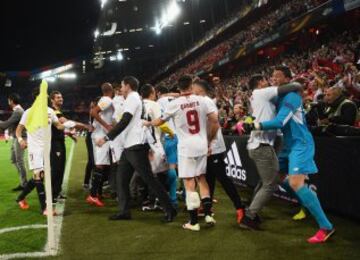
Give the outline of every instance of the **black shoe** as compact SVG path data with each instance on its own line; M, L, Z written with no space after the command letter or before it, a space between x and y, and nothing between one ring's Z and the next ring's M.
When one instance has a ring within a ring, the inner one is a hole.
M255 219L251 219L251 218L245 215L239 225L242 228L252 230L260 230L259 223Z
M254 219L254 221L255 221L259 224L263 223L262 222L262 221L259 215L257 213Z
M25 188L23 186L19 185L15 188L11 190L15 192L20 191L21 191Z
M168 212L165 215L162 221L162 222L167 223L173 222L174 218L177 216L177 212L174 208L172 209Z
M120 220L130 220L132 219L130 214L116 214L111 216L110 215L109 220L113 221Z

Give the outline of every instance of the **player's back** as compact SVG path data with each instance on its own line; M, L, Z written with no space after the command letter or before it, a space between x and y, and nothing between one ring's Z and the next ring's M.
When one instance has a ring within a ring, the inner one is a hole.
M123 96L116 95L113 99L112 101L114 110L113 117L113 119L117 122L119 122L121 120L124 109L124 104L125 100Z
M112 99L111 98L107 96L104 96L99 100L97 105L100 109L101 110L99 114L102 120L109 125L113 124L112 123L114 110L113 105ZM101 134L105 133L105 130L101 124L95 119L93 122L94 129L95 127L94 133L101 133Z
M157 102L160 106L161 111L162 115L166 110L166 109L171 102L175 100L175 98L170 96L163 96L165 97L160 97L157 101ZM172 119L171 118L168 122L170 128L175 132L175 125Z
M282 130L284 137L285 144L287 147L292 146L292 147L297 146L303 146L314 145L313 137L307 127L304 110L302 104L302 99L300 95L294 92L292 92L279 99L279 107L283 106L287 106L287 104L291 104L294 108L293 112L289 120Z
M143 100L143 103L145 111L145 118L150 121L161 117L161 109L159 103L156 102L148 99L144 99L146 100ZM156 140L160 140L161 135L161 131L160 128L157 127L152 129L154 132L156 139Z
M186 95L178 98L171 102L167 110L168 111L172 111L174 115L174 123L179 141L178 148L179 155L190 157L194 157L206 155L208 150L207 129L207 115L209 110L206 101L203 97L192 95Z

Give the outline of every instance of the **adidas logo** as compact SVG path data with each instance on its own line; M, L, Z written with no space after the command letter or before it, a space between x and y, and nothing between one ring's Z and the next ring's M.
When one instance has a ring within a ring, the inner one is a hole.
M237 146L235 142L233 142L230 149L227 153L226 157L224 160L227 166L226 167L226 172L227 176L237 179L241 181L246 181L247 177L246 174L246 170L244 169L243 168L241 160Z

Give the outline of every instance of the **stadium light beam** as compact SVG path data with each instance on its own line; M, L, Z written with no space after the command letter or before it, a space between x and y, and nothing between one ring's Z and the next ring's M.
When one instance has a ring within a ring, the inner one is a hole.
M180 7L179 6L176 1L177 0L173 0L163 14L160 20L160 23L158 20L153 28L156 34L159 35L164 27L169 26L170 22L172 22L180 15L181 11Z
M57 78L66 79L76 79L77 77L76 73L65 73L57 75Z
M107 2L107 0L101 0L101 9L104 7Z
M167 14L168 22L170 22L174 20L180 15L181 11L181 10L179 6L176 2L177 1L173 1L170 5L168 9Z
M124 58L122 53L120 52L122 51L118 51L117 56L116 54L116 58L118 61L122 61Z
M99 37L100 33L98 29L96 29L94 33L94 37L97 38Z
M52 77L54 76L50 77L47 77L43 79L46 80L48 82L55 82L56 81L56 77Z

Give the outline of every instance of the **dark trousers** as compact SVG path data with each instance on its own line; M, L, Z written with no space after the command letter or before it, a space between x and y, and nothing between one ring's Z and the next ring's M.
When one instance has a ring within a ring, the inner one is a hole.
M66 142L62 141L53 140L51 144L50 162L51 166L51 174L52 188L53 198L57 198L61 192L64 175L66 156L66 152L65 143Z
M216 179L219 181L226 193L233 203L233 204L236 209L243 208L240 197L233 182L231 180L226 174L226 166L224 160L225 153L221 153L219 154L215 154L208 157L207 164L206 180L207 180L209 186L211 199L212 198L215 190L215 185Z
M86 144L88 160L85 171L84 184L89 184L93 168L94 168L94 159L93 148L92 143L91 134L89 131L86 136L85 142Z
M129 188L130 182L135 171L141 177L144 182L154 193L159 200L161 204L167 212L170 212L173 208L169 197L165 190L161 184L153 175L148 157L149 147L148 145L137 145L124 150L122 154L121 158L119 162L116 182L117 186L118 201L120 214L126 214L130 213L130 209L129 205L130 199L130 193Z

